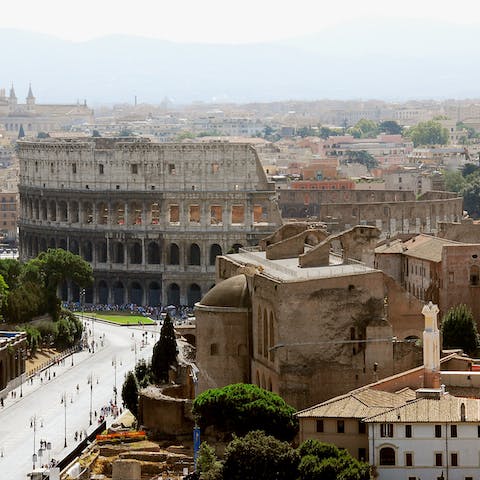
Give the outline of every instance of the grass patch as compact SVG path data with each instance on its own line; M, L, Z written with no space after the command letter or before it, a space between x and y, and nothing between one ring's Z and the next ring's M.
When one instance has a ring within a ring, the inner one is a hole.
M89 314L89 316L114 323L122 325L137 325L141 324L146 325L153 325L156 323L149 318L145 317L141 315L133 315L121 313L117 314L113 313L108 314L99 313L95 314Z

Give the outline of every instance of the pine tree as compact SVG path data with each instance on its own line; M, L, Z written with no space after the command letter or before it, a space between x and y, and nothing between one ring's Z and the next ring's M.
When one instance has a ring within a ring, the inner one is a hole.
M135 417L137 417L138 411L138 392L139 388L137 380L135 374L131 371L129 371L123 384L122 389L122 399L125 405Z
M450 309L445 316L442 322L441 328L443 339L443 348L461 348L467 353L473 353L478 347L478 335L475 321L472 313L469 307L463 303Z
M169 370L171 366L175 365L177 358L177 351L176 338L173 323L168 313L161 328L159 341L154 345L151 364L152 371L158 383L167 383Z

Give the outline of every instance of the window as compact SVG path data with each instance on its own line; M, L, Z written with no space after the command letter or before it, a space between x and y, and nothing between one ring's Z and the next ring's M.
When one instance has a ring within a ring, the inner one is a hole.
M77 168L76 163L73 163L72 166L72 173L75 174L77 173Z
M169 222L172 224L178 224L180 219L179 218L179 206L177 205L170 205L169 208Z
M393 424L381 424L380 427L380 436L383 437L393 437Z
M104 174L104 166L103 164L99 164L99 174Z
M479 286L480 274L479 268L477 265L473 265L470 270L470 285L473 286Z
M455 466L454 467L458 466L458 454L456 453L451 453L451 457L450 462L451 466Z
M413 466L413 453L409 452L405 453L405 466Z
M405 425L405 437L407 438L411 438L412 436L412 425Z
M211 173L213 174L218 173L219 169L219 165L218 163L214 163L211 165L212 167Z
M317 420L316 423L316 432L321 433L325 432L324 431L324 420Z
M169 164L168 167L168 173L172 175L175 175L176 173L175 164Z
M366 449L364 448L359 448L358 451L358 459L361 461L366 461Z
M245 220L244 206L242 205L233 205L232 208L232 218L231 223L234 224L243 224Z
M395 465L395 452L393 448L389 447L384 447L380 449L380 465L391 466Z
M361 434L365 434L366 432L366 424L364 422L360 421L358 423L358 433Z
M451 425L450 428L450 436L453 437L457 437L457 425Z
M214 343L210 345L210 355L218 355L218 344Z
M337 433L345 433L345 428L344 421L342 420L337 420Z
M131 164L131 174L138 174L138 164Z
M200 222L200 206L198 205L190 205L189 208L189 222L199 224Z
M441 438L442 434L442 432L441 425L435 425L435 437L437 438Z
M435 453L435 466L443 466L443 454L441 453Z
M222 223L222 218L223 214L222 210L222 206L216 205L212 205L210 208L210 224L213 225L221 225Z

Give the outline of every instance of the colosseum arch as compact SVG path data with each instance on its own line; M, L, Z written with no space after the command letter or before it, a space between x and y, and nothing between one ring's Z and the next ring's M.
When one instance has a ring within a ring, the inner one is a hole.
M179 265L180 256L179 249L178 245L175 243L171 243L169 247L168 264L173 265Z
M158 202L152 202L150 205L150 222L152 225L156 225L160 223L160 206Z
M161 251L160 246L158 242L152 242L154 241L150 242L149 243L147 249L147 263L150 264L160 264L161 256Z
M112 244L113 262L113 263L122 264L124 263L125 259L124 247L123 243L117 241Z
M125 290L124 285L121 281L117 281L113 283L113 303L119 305L121 305L125 303Z
M175 283L170 283L172 284L168 285L167 292L167 299L168 305L180 305L180 289L179 285Z
M49 203L49 210L48 215L50 220L53 221L57 221L57 206L55 201L53 200L52 199Z
M188 306L192 307L196 303L200 301L202 296L201 292L201 288L198 284L194 283L189 285L187 293L187 300Z
M216 244L212 244L210 247L210 251L209 262L210 265L215 265L216 257L222 255L222 249L220 245Z
M84 298L83 300L84 304L93 304L94 296L92 287L86 287L85 289L85 293Z
M114 204L113 213L113 223L119 225L124 225L125 223L125 206L123 202L118 202Z
M75 239L71 239L69 243L69 251L74 254L78 255L79 253L79 245L77 240Z
M87 224L92 224L94 220L93 210L93 206L92 202L84 202L82 206L82 210L83 214L82 223Z
M93 260L93 253L92 242L87 240L83 245L82 251L84 260L88 262L92 262Z
M67 203L64 201L60 201L58 206L59 210L59 220L62 222L67 222L68 220L68 214Z
M58 248L65 250L67 250L67 242L65 238L61 238L58 242Z
M50 248L55 249L56 247L56 242L55 238L51 237L53 238L50 238L48 248Z
M130 286L129 297L129 302L133 303L137 305L142 305L144 304L143 293L143 289L139 282L132 282Z
M143 257L142 252L142 247L140 242L136 241L131 245L130 250L130 263L133 264L142 264Z
M107 244L106 240L102 240L96 244L96 258L97 262L102 263L106 263L108 258L107 251Z
M157 306L161 304L161 288L159 283L157 282L151 282L148 286L148 304L151 306Z
M40 214L41 220L47 220L47 202L46 200L42 200L40 204L40 210L41 216Z
M132 202L129 206L129 224L132 225L141 225L142 223L142 205L137 202Z
M106 281L102 280L101 279L98 283L97 292L98 290L98 300L100 304L108 304L109 302L109 289Z
M39 248L40 252L45 252L47 249L47 243L45 238L40 238L39 244Z
M193 243L190 245L189 254L189 265L201 265L201 254L199 245L197 243Z
M97 206L97 223L100 225L107 225L108 223L108 204L104 202L100 202Z
M40 200L36 199L34 201L34 218L37 220L41 219L40 218L40 214L39 201Z
M70 207L70 222L73 223L79 223L79 205L78 201L72 201Z

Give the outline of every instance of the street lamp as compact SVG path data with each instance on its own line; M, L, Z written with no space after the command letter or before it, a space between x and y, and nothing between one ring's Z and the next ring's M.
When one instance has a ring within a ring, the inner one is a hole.
M88 377L87 382L88 383L90 384L90 403L89 420L89 424L91 427L92 423L92 404L93 386L93 375L91 372Z
M25 370L24 365L25 367L25 361L27 358L27 353L26 349L22 348L20 349L19 349L15 355L16 360L20 359L20 397L23 397L23 378Z
M43 428L43 417L38 417L35 413L30 419L30 426L33 430L33 453L32 458L33 469L34 471L35 467L37 461L36 446L36 436L37 428Z
M114 390L115 407L117 404L117 361L115 355L112 360L112 365L114 368L114 385L113 392Z
M64 408L64 448L68 447L67 446L67 401L68 397L66 392L64 392L61 397L61 403L63 404ZM73 404L73 397L71 397L71 401Z
M81 322L83 326L84 316L84 306L85 294L85 290L83 287L80 291L80 298L81 316Z

